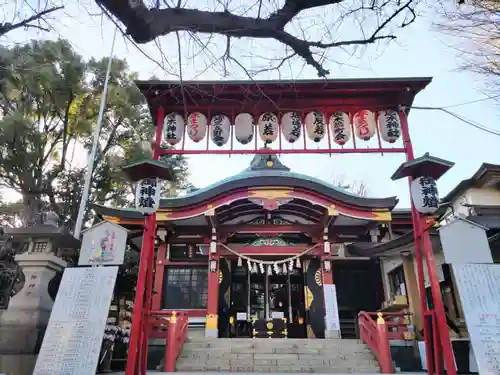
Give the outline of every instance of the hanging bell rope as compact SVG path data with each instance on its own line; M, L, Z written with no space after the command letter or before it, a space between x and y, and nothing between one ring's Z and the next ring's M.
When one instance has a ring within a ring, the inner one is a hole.
M267 265L272 265L276 264L278 265L295 261L297 261L300 267L299 258L317 248L321 244L316 244L306 249L300 253L291 257L282 260L274 261L257 260L242 254L230 248L226 245L222 243L217 243L225 249L243 259L249 262L262 264Z

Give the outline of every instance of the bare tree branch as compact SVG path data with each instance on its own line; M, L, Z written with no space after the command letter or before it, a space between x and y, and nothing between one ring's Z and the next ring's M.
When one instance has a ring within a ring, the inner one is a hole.
M458 43L454 46L457 50L457 54L462 61L461 68L483 75L485 78L486 91L490 91L494 95L500 92L500 24L499 20L500 10L500 0L469 0L457 8L449 9L443 7L437 10L442 13L444 19L438 23L439 30L449 35L453 36Z
M39 25L33 24L33 22L41 20L47 15L56 11L65 8L62 6L56 6L37 12L31 16L20 21L15 23L10 23L6 22L4 23L0 23L0 37L14 30L21 28L36 28L45 31L49 31L49 29Z
M291 49L293 55L300 56L306 63L315 68L319 76L324 77L330 73L322 64L324 53L319 53L320 59L316 57L314 50L324 50L337 47L364 45L372 44L380 40L392 40L397 37L388 31L389 27L401 16L404 20L397 26L403 28L415 21L416 15L414 8L419 0L408 0L404 3L400 0L371 0L367 6L363 0L361 7L352 12L369 12L377 18L377 25L372 31L354 39L325 41L320 40L312 41L305 35L298 37L292 34L287 26L303 12L328 6L339 7L348 0L286 0L282 6L265 17L261 17L262 7L262 0L255 4L258 9L255 17L234 13L229 10L228 4L224 4L224 11L211 11L196 9L181 6L179 1L175 7L160 8L156 5L148 7L143 0L126 1L108 0L94 0L125 26L127 34L137 43L146 43L162 36L181 31L186 31L192 34L217 34L232 38L272 39L277 41ZM225 61L229 60L228 48L222 57Z

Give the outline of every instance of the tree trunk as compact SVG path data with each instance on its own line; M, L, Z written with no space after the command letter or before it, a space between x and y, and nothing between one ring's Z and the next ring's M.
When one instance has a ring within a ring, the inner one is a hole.
M39 196L33 194L28 192L29 193L23 193L23 200L24 208L23 212L22 217L23 226L28 227L37 225L42 224L42 220L43 204L41 201Z

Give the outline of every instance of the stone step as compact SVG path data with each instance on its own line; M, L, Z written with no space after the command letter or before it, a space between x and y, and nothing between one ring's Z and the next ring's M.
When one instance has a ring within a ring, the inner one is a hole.
M182 352L176 364L177 370L181 372L229 372L308 373L375 373L380 372L379 366L373 355L366 345L359 340L344 340L340 339L326 340L276 339L191 339L184 344Z
M369 359L373 359L373 355L371 352L355 353L340 353L336 352L322 353L320 355L308 353L280 353L280 356L275 353L244 353L216 351L197 351L183 350L179 358L206 359L215 359L219 358L236 359L245 359L262 358L263 356L278 357L284 358L291 355L296 359L314 359L319 357L330 360L348 360L354 358L360 360Z
M231 366L227 367L223 366L218 366L189 365L189 366L176 367L178 372L240 372L249 373L253 372L268 373L316 373L329 374L333 373L337 374L358 373L368 373L372 374L381 373L378 368L342 367L336 367L326 366L322 367L284 366Z
M343 361L323 359L309 359L305 360L297 359L292 359L294 360L277 358L278 359L207 359L202 361L189 359L178 359L178 366L187 365L202 365L219 367L236 366L292 366L298 363L303 367L305 366L310 367L320 367L329 366L334 367L338 366L345 367L350 367L354 366L361 367L368 367L372 368L377 366L377 362L368 360L358 361L360 360L347 360Z

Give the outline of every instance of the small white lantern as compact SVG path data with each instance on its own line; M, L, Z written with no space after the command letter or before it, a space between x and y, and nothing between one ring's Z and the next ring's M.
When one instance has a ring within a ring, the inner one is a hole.
M282 116L281 120L281 124L282 132L284 137L288 142L293 143L299 139L301 134L301 128L302 126L300 116L297 112L287 112Z
M211 136L212 140L216 145L220 147L227 143L230 137L230 128L231 124L230 120L227 116L220 114L216 114L218 115L213 116L211 122Z
M397 111L391 110L385 111L380 111L377 119L378 127L380 134L381 138L385 141L389 143L394 143L400 137L401 133L401 124L399 114Z
M360 110L355 114L353 118L354 130L357 137L365 141L367 141L372 138L375 133L376 123L375 116L373 112L368 110Z
M159 207L160 201L160 195L161 191L160 184L160 179L156 178L157 179L145 179L138 181L135 197L135 205L136 209L144 215L147 216L151 215L157 211Z
M278 119L275 113L267 112L260 115L258 122L259 129L259 133L262 140L266 143L271 143L277 139L278 133Z
M235 137L237 141L244 145L249 143L252 141L254 133L254 120L252 115L248 113L239 113L235 118L234 124L235 128L234 127Z
M184 119L180 114L176 113L170 113L166 115L164 121L164 125L163 129L164 137L165 141L171 145L175 145L181 141L183 136L185 124Z
M334 143L342 146L350 140L351 136L351 123L350 118L348 113L342 112L334 112L331 116L329 121L331 129L333 135L333 139Z
M314 111L307 114L305 118L305 124L307 133L309 138L315 142L320 142L324 138L326 129L326 121L325 117L323 113L318 111Z
M205 138L207 129L207 124L208 122L206 116L202 113L198 112L194 112L188 115L187 122L187 133L190 139L195 142L199 142Z
M437 211L439 207L439 196L436 182L434 178L430 177L418 177L412 181L410 189L412 201L417 211L423 214L431 214Z

